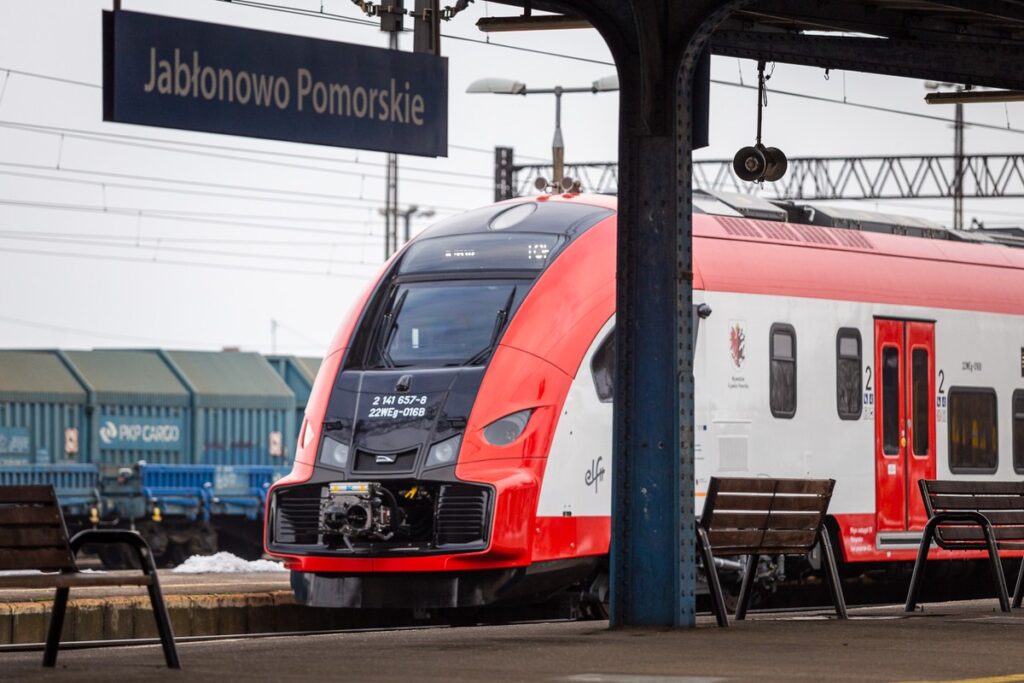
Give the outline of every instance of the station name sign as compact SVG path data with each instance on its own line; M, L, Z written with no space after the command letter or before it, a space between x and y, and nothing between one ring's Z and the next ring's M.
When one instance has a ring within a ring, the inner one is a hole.
M447 59L433 55L397 51L126 11L104 12L104 75L103 80L104 120L127 123L426 156L447 156Z

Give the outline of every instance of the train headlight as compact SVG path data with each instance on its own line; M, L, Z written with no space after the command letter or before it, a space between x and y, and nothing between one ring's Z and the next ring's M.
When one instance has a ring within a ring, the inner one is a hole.
M329 436L325 436L322 443L320 452L319 461L322 465L338 469L343 469L348 465L349 451L349 446Z
M484 430L484 437L491 444L497 446L505 446L516 440L523 432L532 413L532 409L527 409L506 416L488 425Z
M425 464L425 468L435 467L454 464L457 458L461 441L461 435L460 434L435 444L431 447Z

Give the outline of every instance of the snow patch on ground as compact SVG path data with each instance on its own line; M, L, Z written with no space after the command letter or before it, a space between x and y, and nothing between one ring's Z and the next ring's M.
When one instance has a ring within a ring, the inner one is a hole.
M173 569L174 573L192 574L211 573L241 573L282 572L287 571L282 563L268 560L262 560L248 561L227 552L219 552L210 556L193 555L184 562Z

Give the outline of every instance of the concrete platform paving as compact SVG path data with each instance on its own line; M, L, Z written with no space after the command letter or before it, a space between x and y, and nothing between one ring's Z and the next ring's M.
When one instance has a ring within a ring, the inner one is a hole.
M695 630L648 629L608 630L606 621L414 630L266 638L180 644L183 671L163 669L160 649L154 646L61 652L56 670L41 669L41 652L0 654L0 680L73 681L148 680L156 681L221 680L272 681L395 681L423 683L438 681L545 681L575 683L728 683L746 681L915 681L963 681L993 683L1024 681L1024 614L1002 615L992 600L925 605L925 610L904 617L900 607L855 608L849 621L834 620L826 610L757 616L723 631L703 617Z

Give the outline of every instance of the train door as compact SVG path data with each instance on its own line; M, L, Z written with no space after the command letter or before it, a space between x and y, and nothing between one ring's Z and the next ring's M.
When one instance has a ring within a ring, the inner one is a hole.
M877 528L878 532L921 530L927 519L918 488L918 479L935 477L935 390L932 379L935 375L934 344L934 323L883 319L876 319L875 324L875 371L877 386L876 414L876 502Z

